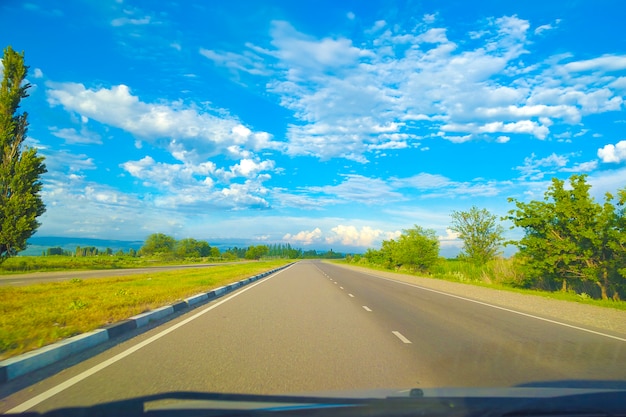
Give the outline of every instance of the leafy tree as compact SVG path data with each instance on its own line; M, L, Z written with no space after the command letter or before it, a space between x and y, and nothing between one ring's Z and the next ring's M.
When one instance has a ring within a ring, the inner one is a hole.
M485 209L479 209L474 206L468 211L453 211L451 215L453 221L450 230L459 233L459 237L464 243L462 256L467 258L472 262L479 265L483 265L496 257L499 253L499 249L504 240L503 236L504 230L502 226L498 224L497 217Z
M626 275L626 222L623 206L626 201L626 190L620 190L617 207L611 203L615 199L611 194L607 194L603 205L597 203L589 194L590 187L584 175L575 175L570 178L570 187L566 190L564 181L554 178L544 196L544 201L520 202L514 199L508 199L518 207L509 211L509 218L516 226L524 229L525 235L517 244L524 261L525 272L531 280L551 289L557 288L559 281L563 290L569 286L580 287L590 283L597 286L603 299L607 299L609 292L612 288L614 298L619 298L619 288L623 288Z
M57 256L64 255L65 253L65 251L60 247L52 247L47 249L46 256Z
M264 245L259 245L255 246L250 246L246 252L245 253L245 259L251 259L258 260L263 256L269 252L269 250L268 246Z
M410 229L404 230L398 240L383 240L380 250L368 249L363 257L370 263L383 266L388 269L399 269L403 267L413 271L426 271L436 263L439 259L439 242L433 229L425 229L417 225Z
M230 248L226 251L224 255L227 255L227 258L230 259L244 258L247 251L247 249L245 248L239 248L235 246L234 248Z
M175 252L176 256L183 258L202 257L206 257L210 255L211 249L210 245L205 241L199 241L195 239L191 238L186 238L179 241L175 243Z
M75 254L75 256L79 257L90 256L94 256L98 255L99 251L96 247L92 246L87 247L83 247L77 246Z
M27 131L27 112L17 113L21 99L28 96L27 91L31 84L24 83L28 68L24 63L24 54L17 53L10 46L5 49L2 59L3 76L0 88L0 262L26 248L28 238L32 236L40 225L37 219L46 209L40 194L42 187L40 177L46 170L43 157L38 155L36 149L23 146Z
M416 225L411 229L404 230L396 244L392 247L391 252L394 263L398 265L404 266L413 271L426 271L438 261L439 257L439 243L435 231L431 229L425 229Z
M214 246L210 248L210 252L209 256L212 258L218 258L221 256L219 248L218 248Z
M162 233L155 233L148 236L140 250L140 254L144 255L173 254L174 248L176 241L173 237L166 235Z

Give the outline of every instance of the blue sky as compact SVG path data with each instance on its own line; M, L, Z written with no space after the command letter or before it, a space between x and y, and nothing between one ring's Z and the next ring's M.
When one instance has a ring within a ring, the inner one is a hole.
M26 53L31 89L21 108L29 112L29 143L47 157L43 197L47 206L38 235L135 240L156 232L217 242L228 239L262 243L288 242L298 247L355 251L376 246L415 224L437 231L444 254L452 254L462 245L448 229L451 212L477 206L503 216L512 206L506 199L541 199L551 178L586 173L597 197L626 185L626 31L622 30L626 6L622 1L337 1L79 1L75 0L17 1L0 2L0 44Z

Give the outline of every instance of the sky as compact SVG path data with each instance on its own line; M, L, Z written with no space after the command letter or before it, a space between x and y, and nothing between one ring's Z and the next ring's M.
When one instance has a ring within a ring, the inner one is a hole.
M509 198L525 201L541 199L551 179L585 173L597 199L626 185L626 31L623 26L626 6L622 0L479 1L305 0L154 1L110 0L0 1L0 46L24 51L31 87L20 108L29 113L29 144L47 158L42 195L47 208L36 235L135 240L160 231L179 239L191 237L215 243L238 240L249 244L288 243L306 250L365 251L415 225L436 230L444 254L457 254L462 243L450 229L451 213L477 206L501 217L514 207ZM512 239L522 233L503 223Z

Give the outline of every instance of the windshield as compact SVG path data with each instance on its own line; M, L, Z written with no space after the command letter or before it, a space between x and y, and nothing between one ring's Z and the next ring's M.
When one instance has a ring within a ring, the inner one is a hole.
M0 411L44 411L181 391L241 394L375 396L388 392L438 395L448 388L479 389L480 395L496 395L500 388L561 388L610 388L626 385L626 134L626 43L622 31L625 6L621 1L281 1L12 0L0 2L0 45L2 49L0 116Z

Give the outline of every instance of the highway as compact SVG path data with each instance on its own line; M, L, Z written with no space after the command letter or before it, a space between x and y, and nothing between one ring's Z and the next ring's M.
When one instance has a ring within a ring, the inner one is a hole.
M309 393L384 388L479 386L483 387L510 386L540 381L587 380L626 380L626 339L579 329L456 297L389 280L326 263L302 261L280 272L180 316L8 396L0 402L0 412L15 408L42 411L63 407L87 405L168 391L201 391L247 393Z

